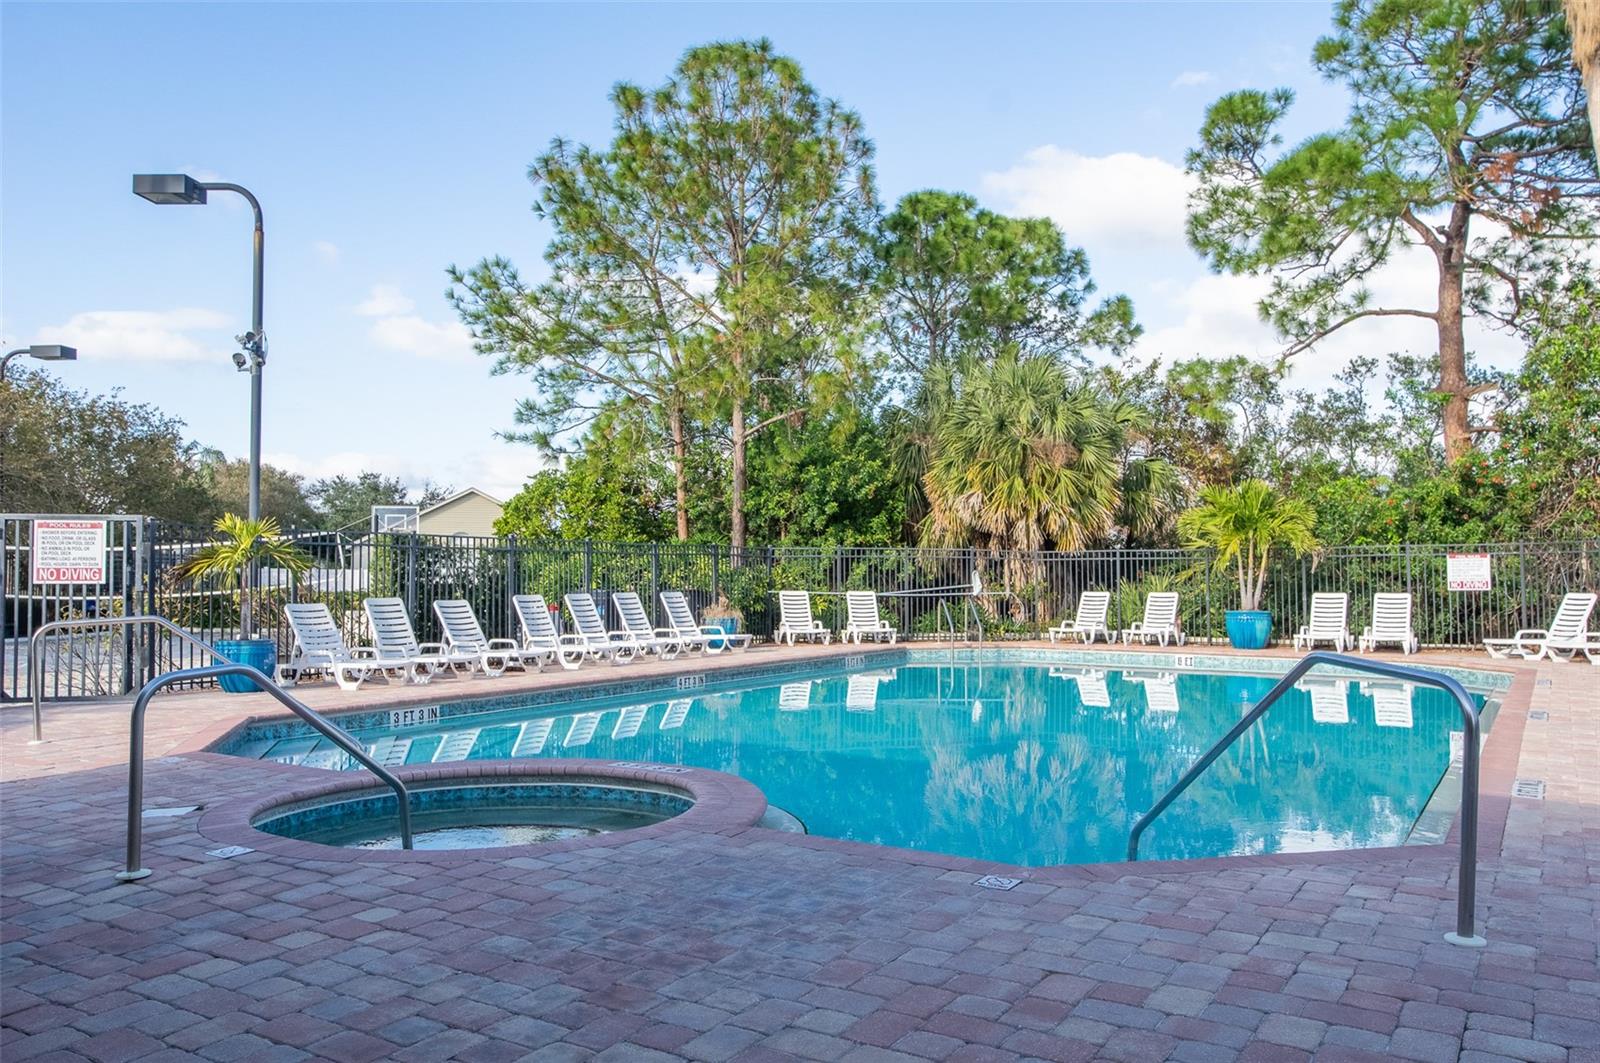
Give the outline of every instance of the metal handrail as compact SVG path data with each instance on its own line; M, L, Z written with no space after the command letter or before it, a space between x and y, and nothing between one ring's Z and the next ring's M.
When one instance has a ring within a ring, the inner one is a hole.
M82 628L117 627L151 624L175 634L182 640L208 653L222 663L231 664L231 660L209 644L188 633L161 616L140 614L131 616L58 620L46 623L32 633L29 643L29 656L30 668L29 681L33 712L33 736L29 744L41 744L44 740L42 736L42 705L44 689L44 677L42 663L42 637L52 631Z
M135 698L131 717L126 868L115 876L119 882L133 882L147 877L153 872L140 866L142 855L142 805L144 770L144 719L149 702L157 691L171 683L233 675L251 679L261 691L267 693L360 763L394 791L397 797L402 848L413 849L413 842L408 791L404 783L370 757L362 746L346 732L283 690L261 671L247 665L225 663L168 673L148 681Z
M1453 696L1460 708L1464 726L1460 852L1456 932L1444 936L1449 943L1479 948L1487 942L1475 933L1475 886L1479 792L1479 710L1466 690L1452 677L1419 668L1317 650L1300 659L1235 726L1194 763L1148 812L1139 817L1130 834L1127 852L1129 861L1137 861L1139 840L1144 830L1230 746L1272 707L1305 673L1322 663L1440 688Z

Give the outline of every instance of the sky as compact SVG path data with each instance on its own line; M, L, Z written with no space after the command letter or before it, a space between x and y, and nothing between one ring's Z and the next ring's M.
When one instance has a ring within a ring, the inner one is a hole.
M1209 102L1233 88L1290 86L1298 95L1286 131L1292 140L1338 124L1348 100L1309 67L1310 47L1329 27L1329 5L1316 3L852 4L5 4L0 9L0 331L7 348L43 341L77 345L80 361L46 367L75 386L159 405L201 443L241 457L248 447L248 377L232 367L233 336L249 327L250 215L241 198L215 192L206 207L153 206L130 193L133 172L177 172L246 185L262 200L266 224L264 453L267 461L312 478L369 471L509 496L541 465L532 448L499 440L531 386L523 376L494 376L445 300L446 268L504 254L536 281L550 231L532 215L527 166L554 137L598 145L610 140L614 83L660 84L686 49L711 40L765 36L800 63L814 87L862 115L885 203L923 187L967 191L996 211L1053 218L1088 255L1101 294L1128 293L1145 330L1137 357L1272 357L1281 345L1254 313L1263 280L1212 275L1184 242L1185 157ZM1345 330L1294 365L1292 382L1320 386L1353 355L1434 349L1430 322L1383 318ZM1411 256L1389 266L1374 292L1432 306L1431 262ZM1517 348L1503 337L1468 333L1489 365L1512 364Z

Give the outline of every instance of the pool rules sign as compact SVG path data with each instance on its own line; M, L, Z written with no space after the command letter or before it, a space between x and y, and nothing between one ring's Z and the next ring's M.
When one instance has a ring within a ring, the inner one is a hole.
M31 578L33 584L104 584L106 577L107 522L103 520L83 519L35 519L32 528L31 553Z
M1447 558L1447 587L1448 591L1482 592L1491 590L1492 557L1485 553L1448 553Z

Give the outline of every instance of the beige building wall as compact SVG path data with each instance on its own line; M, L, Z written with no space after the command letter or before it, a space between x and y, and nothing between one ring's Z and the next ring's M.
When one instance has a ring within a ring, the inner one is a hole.
M502 513L502 505L486 495L472 491L418 514L419 533L427 535L451 535L494 536L494 523Z

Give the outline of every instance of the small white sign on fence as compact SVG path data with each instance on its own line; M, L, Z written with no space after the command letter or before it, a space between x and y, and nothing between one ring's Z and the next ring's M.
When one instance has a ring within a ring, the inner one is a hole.
M98 584L106 582L107 521L91 519L34 519L32 526L31 549L31 580L33 584Z
M1491 555L1484 553L1448 553L1447 558L1447 587L1448 591L1482 592L1491 590L1492 568Z

